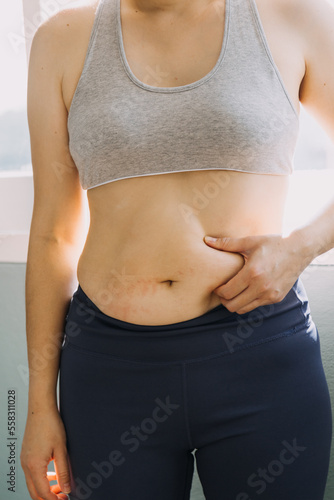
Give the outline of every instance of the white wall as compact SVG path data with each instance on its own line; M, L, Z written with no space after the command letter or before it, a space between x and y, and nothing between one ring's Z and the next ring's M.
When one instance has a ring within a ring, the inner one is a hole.
M32 173L10 173L0 172L0 262L25 262L27 254L29 232L33 203L33 190Z

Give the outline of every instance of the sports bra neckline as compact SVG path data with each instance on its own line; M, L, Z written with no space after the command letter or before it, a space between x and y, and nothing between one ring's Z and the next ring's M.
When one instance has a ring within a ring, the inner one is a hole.
M140 81L132 72L128 65L122 45L120 9L122 0L99 0L82 73L74 94L68 116L69 150L78 170L82 189L91 189L114 181L142 176L201 170L233 171L273 175L287 175L293 172L293 160L299 125L299 118L271 54L254 0L226 0L225 17L225 29L220 54L214 67L201 79L186 85L174 87L155 87Z
M116 0L116 11L117 15L116 26L117 36L121 60L127 75L133 83L142 88L149 91L154 92L170 93L177 92L188 91L201 85L210 80L219 69L223 61L226 50L229 32L230 18L230 0L225 0L225 13L223 22L224 30L223 38L219 55L214 67L205 75L200 79L186 85L169 87L159 87L146 84L137 78L132 71L128 62L125 51L123 39L123 35L121 17L121 0Z

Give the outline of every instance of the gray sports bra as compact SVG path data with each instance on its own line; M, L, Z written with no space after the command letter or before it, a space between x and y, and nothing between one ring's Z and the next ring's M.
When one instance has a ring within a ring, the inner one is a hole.
M197 82L177 87L155 87L140 81L131 71L124 51L120 13L120 0L100 0L96 14L84 65L72 102L68 118L69 144L71 155L77 167L82 187L88 189L121 179L133 177L194 170L218 169L264 174L286 175L292 173L294 152L299 128L298 114L288 95L269 49L254 0L226 0L223 41L219 57L213 69Z

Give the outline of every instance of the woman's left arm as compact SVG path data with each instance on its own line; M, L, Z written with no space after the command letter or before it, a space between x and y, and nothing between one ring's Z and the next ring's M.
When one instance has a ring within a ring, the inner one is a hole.
M235 277L215 290L222 303L229 311L241 314L246 313L260 306L280 302L286 295L298 277L313 259L334 247L334 197L332 202L315 218L286 237L279 235L269 235L240 238L218 238L214 241L204 240L209 246L220 250L241 253L245 259L245 265ZM334 0L279 0L282 9L286 9L286 14L301 35L306 70L300 89L299 97L302 104L318 121L334 141Z

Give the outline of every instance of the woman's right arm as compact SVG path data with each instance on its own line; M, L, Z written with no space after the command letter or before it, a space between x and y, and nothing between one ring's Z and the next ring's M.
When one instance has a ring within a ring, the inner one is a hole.
M29 243L26 278L26 325L29 373L28 413L20 457L30 495L33 500L54 500L65 497L55 495L50 489L46 474L48 463L54 459L59 484L63 491L69 480L65 430L58 411L56 390L61 346L64 333L65 317L73 291L77 283L76 272L77 264L84 242L85 235L84 202L83 191L80 185L77 170L69 154L67 124L67 110L62 97L62 84L65 62L68 57L68 35L64 36L65 30L69 27L61 13L40 27L33 40L29 66L28 91L28 117L34 178L34 204Z

